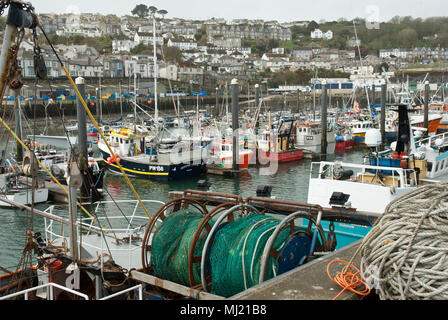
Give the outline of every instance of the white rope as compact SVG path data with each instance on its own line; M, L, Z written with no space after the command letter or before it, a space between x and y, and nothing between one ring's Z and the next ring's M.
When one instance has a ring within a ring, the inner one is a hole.
M391 202L387 207L384 213L364 240L360 248L361 258L361 272L370 285L376 289L380 298L386 300L406 300L427 299L448 300L448 182L421 187Z

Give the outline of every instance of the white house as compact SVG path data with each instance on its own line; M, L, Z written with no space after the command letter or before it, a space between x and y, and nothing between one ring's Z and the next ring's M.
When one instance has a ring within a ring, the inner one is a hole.
M168 79L172 81L177 81L178 77L178 68L176 64L171 63L167 63L165 64L161 64L159 67L159 77L163 79Z
M311 32L311 38L314 39L324 39L331 40L333 37L333 32L330 30L324 33L324 32L319 29L315 29L315 30Z
M141 56L133 56L125 60L124 61L125 77L133 77L135 72L138 78L154 78L154 59L150 56L143 55Z
M152 45L154 41L154 38L152 33L140 32L136 32L134 36L134 41L138 43L136 44L142 43L146 45ZM157 46L163 45L163 37L156 37L156 45L159 45Z
M68 28L64 27L61 29L56 31L57 36L76 36L76 35L93 38L100 37L104 34L103 33L99 28L95 27L90 27L82 26L84 27L72 28Z
M271 52L275 54L285 54L285 49L283 48L272 48L272 51Z
M176 47L180 49L181 51L188 50L196 49L197 48L197 44L196 42L184 41L175 41L171 39L169 39L167 45L170 47Z
M89 59L85 60L68 60L68 69L71 76L76 77L103 77L103 66L98 62Z
M138 45L138 42L130 40L113 40L112 43L112 52L115 53L125 52L129 52Z

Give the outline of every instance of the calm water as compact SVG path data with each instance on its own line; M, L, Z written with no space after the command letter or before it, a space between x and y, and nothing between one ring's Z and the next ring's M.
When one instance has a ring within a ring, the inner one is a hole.
M303 160L297 163L281 164L275 174L267 176L260 175L260 169L255 167L248 170L249 175L234 179L211 175L179 181L163 182L149 181L131 178L132 183L142 199L160 200L165 202L170 200L168 195L169 191L182 191L188 189L196 189L198 180L207 179L211 184L210 191L240 195L244 197L256 196L256 188L260 185L269 185L273 186L272 195L279 199L306 202L307 198L311 160ZM25 241L26 220L25 213L15 209L8 209L0 208L0 225L2 229L0 233L0 266L14 271L21 256ZM105 187L115 200L125 200L130 199L135 200L133 193L122 177L107 173L104 182ZM362 150L356 150L339 156L331 155L326 159L332 161L336 159L340 159L346 162L355 162L360 163L362 156ZM34 232L44 232L44 219L36 215L34 219ZM37 205L36 208L43 210L53 203L49 203ZM105 192L105 200L109 200L110 196ZM334 144L330 144L329 149L334 148Z

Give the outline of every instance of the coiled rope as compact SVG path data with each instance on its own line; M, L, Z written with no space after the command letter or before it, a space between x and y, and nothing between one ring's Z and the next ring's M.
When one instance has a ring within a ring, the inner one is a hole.
M423 186L393 201L387 206L384 214L377 221L373 229L368 233L357 253L361 252L361 266L362 274L376 290L381 300L437 299L448 300L448 182L431 185Z

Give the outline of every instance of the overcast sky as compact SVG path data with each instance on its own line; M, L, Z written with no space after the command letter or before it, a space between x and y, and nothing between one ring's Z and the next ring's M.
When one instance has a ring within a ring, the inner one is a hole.
M442 16L448 15L448 0L442 0L338 0L320 0L316 1L288 0L156 0L147 1L136 0L28 0L33 4L38 13L56 13L73 12L74 8L84 13L116 14L120 16L130 13L135 6L141 3L155 6L159 9L164 9L168 11L167 17L175 17L189 19L206 19L214 17L224 18L228 20L239 18L277 20L281 22L301 20L336 20L342 17L348 19L359 17L365 18L369 21L388 21L392 17L397 15L402 16L423 17Z

